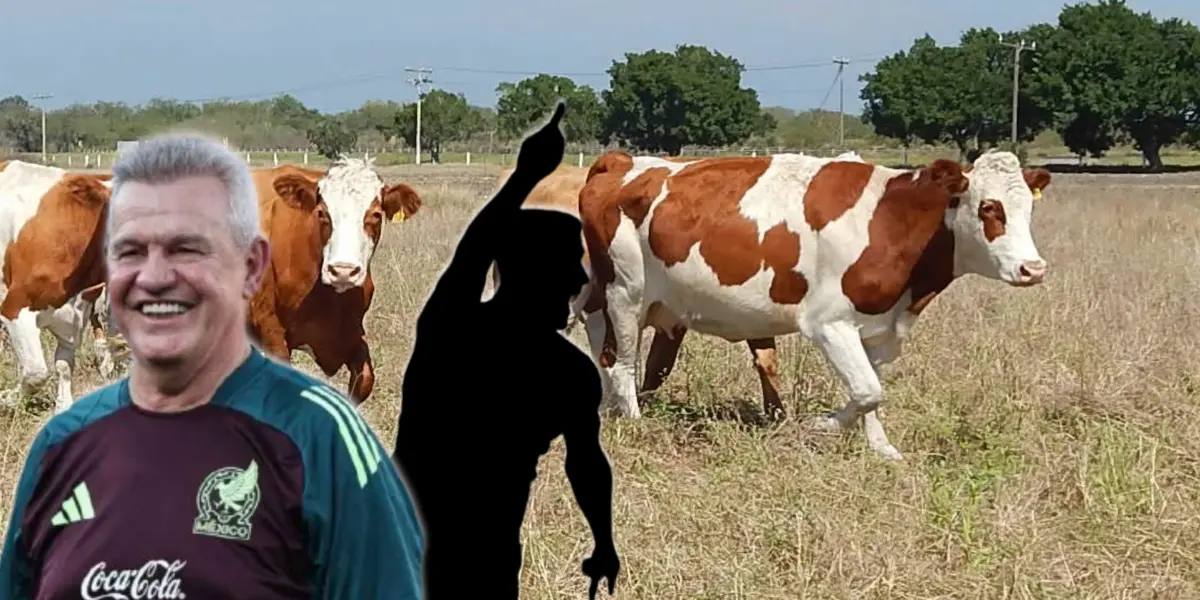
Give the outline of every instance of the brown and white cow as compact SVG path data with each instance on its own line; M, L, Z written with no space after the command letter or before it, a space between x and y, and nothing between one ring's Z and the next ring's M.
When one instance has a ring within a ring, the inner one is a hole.
M592 262L592 289L585 310L590 346L602 372L607 402L625 416L639 416L633 372L642 328L650 325L662 333L679 333L687 329L733 341L747 341L753 350L768 349L774 337L799 332L817 344L849 389L849 402L837 414L817 420L816 429L847 430L862 418L869 447L889 458L902 458L887 437L875 411L884 397L877 369L896 359L911 327L924 307L958 276L973 273L1021 287L1040 283L1048 269L1031 236L1033 200L1051 181L1044 169L1023 170L1012 152L984 153L967 170L952 160L938 160L921 169L899 170L861 162L790 154L708 159L682 162L610 152L596 159L580 194L580 213ZM779 409L775 365L758 361L765 402Z
M110 174L75 173L59 168L13 160L0 165L0 243L3 247L3 299L0 303L0 315L16 355L22 391L28 393L49 375L38 330L49 329L56 338L55 365L58 381L55 411L64 411L72 402L71 375L75 365L75 353L86 326L90 321L95 338L94 349L101 373L106 377L113 371L112 356L93 308L104 282L104 266L100 244L111 186Z
M529 194L522 206L541 209L559 210L578 217L578 203L579 193L585 183L589 169L563 164L551 174L540 181ZM571 299L571 315L581 319L583 304L589 290L586 284L576 296ZM500 274L494 263L490 269L491 290L485 290L484 299L488 298L500 284ZM516 169L507 167L501 174L495 186L495 191L499 190ZM580 242L584 251L582 265L586 272L590 273L590 262L585 241L581 236ZM567 329L568 333L575 323L573 319Z
M374 373L363 321L375 291L369 267L385 223L401 215L411 217L421 208L421 199L411 187L400 182L386 187L367 160L342 158L325 172L289 165L253 171L259 196L261 224L271 246L271 263L258 293L251 301L251 328L264 350L287 363L294 349L308 353L327 376L332 377L344 365L351 371L347 390L356 404L366 400L373 389Z

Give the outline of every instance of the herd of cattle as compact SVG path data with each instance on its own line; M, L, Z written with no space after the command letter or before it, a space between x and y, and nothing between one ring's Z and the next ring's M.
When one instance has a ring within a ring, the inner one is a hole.
M816 420L814 428L836 432L862 423L868 446L888 459L902 457L885 435L876 411L884 396L877 369L897 358L907 334L922 310L957 277L972 273L1022 287L1042 282L1047 267L1030 234L1033 205L1051 180L1045 169L1024 169L1011 152L989 151L967 166L944 158L917 169L895 169L869 163L853 152L831 158L786 154L753 157L663 158L610 151L585 168L565 165L537 186L524 205L565 210L583 222L584 266L591 280L572 301L573 315L586 326L591 352L603 376L606 406L627 417L639 417L638 396L658 388L671 370L688 330L748 345L761 382L764 408L771 417L783 413L774 338L799 331L816 344L847 386L850 399L839 412ZM272 247L271 269L250 305L251 328L267 352L287 362L293 350L307 351L328 377L347 366L349 395L357 404L370 396L375 378L363 321L374 291L369 265L385 222L405 220L420 211L422 198L406 183L385 185L368 160L342 159L323 172L289 165L254 170L263 227ZM103 303L102 235L112 176L15 161L0 162L0 241L4 244L2 317L26 390L49 377L38 331L47 328L56 337L57 412L70 406L75 349L90 324L102 376L112 374L113 354L97 314ZM634 379L643 331L655 329L640 390ZM492 271L492 285L500 285L500 273Z

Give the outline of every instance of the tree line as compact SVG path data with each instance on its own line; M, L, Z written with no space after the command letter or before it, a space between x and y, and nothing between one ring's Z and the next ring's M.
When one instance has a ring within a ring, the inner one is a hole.
M1080 3L1062 8L1055 24L1039 23L1020 31L1000 33L990 28L965 30L957 46L939 46L928 34L915 40L910 48L880 60L873 71L863 76L864 119L878 134L902 142L951 143L964 155L987 148L1011 146L1012 90L1015 50L1009 44L1022 43L1028 48L1020 53L1017 122L1017 147L1045 131L1054 131L1074 155L1098 157L1118 145L1133 145L1151 167L1162 167L1161 150L1172 143L1200 146L1200 32L1195 25L1177 18L1156 19L1150 12L1137 13L1121 0L1102 0L1095 4Z
M672 52L657 50L626 54L608 68L609 88L600 91L566 77L546 74L499 84L496 108L471 105L463 95L436 88L421 95L421 147L436 163L444 150L463 147L484 152L505 150L541 121L560 96L569 104L564 131L574 148L618 145L644 152L678 155L686 148L743 146L836 150L837 112L801 111L761 106L757 92L740 81L745 67L736 58L702 46L681 44ZM1172 144L1200 145L1200 32L1192 23L1133 11L1121 0L1064 6L1055 24L1041 23L1002 36L1004 41L1033 47L1020 53L1016 151L1040 134L1051 131L1075 154L1099 157L1117 145L1134 145L1151 166L1161 166L1161 149ZM991 27L964 31L957 45L940 47L928 34L916 39L910 48L882 59L863 77L862 116L845 119L846 147L953 144L964 158L987 147L1010 146L1014 52ZM107 148L170 127L187 127L213 132L239 148L310 148L329 157L357 148L406 149L416 146L416 103L374 99L353 110L323 115L288 94L260 101L191 103L159 97L139 106L110 102L79 104L46 113L46 144L50 153ZM19 95L0 99L0 145L23 153L41 150L40 111Z

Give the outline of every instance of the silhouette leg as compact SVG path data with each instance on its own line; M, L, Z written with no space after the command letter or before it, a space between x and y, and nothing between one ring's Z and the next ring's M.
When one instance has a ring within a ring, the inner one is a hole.
M760 378L763 397L763 409L768 418L775 419L784 416L785 412L780 396L780 387L776 343L774 338L747 339L747 343L754 358L756 369Z
M688 331L684 326L674 328L670 335L660 330L654 330L650 349L646 364L645 374L640 393L642 395L651 393L658 389L673 369L684 337Z

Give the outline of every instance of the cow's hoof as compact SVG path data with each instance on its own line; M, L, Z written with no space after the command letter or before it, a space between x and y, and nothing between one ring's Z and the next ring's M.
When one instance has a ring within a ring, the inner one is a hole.
M813 419L809 426L809 430L816 433L836 434L844 432L845 430L837 419L831 415L823 415Z
M884 446L871 448L876 452L884 459L892 461L901 461L905 458L895 447L890 444Z

